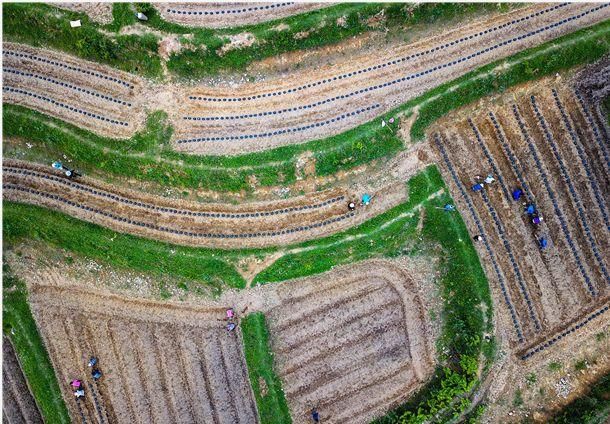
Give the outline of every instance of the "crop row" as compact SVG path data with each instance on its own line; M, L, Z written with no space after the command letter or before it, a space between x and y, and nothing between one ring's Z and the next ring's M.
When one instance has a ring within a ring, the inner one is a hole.
M503 295L504 301L510 313L513 325L518 338L519 343L523 343L525 340L513 305L506 287L506 282L494 255L482 224L474 207L472 201L467 194L465 189L456 172L438 134L434 133L434 141L441 154L446 166L449 171L454 182L460 192L462 198L465 202L471 215L472 219L477 227L478 233L482 238L498 280Z
M4 166L3 171L9 174L28 176L32 176L46 180L53 181L74 189L82 191L114 201L128 205L140 207L158 212L195 217L222 218L231 219L254 218L292 213L323 208L344 200L345 196L337 196L318 203L265 211L257 211L240 213L218 212L199 212L183 209L179 209L159 206L134 200L105 191L89 187L83 184L57 176L20 168Z
M527 144L547 192L550 199L553 204L554 210L560 222L564 236L570 248L579 269L584 279L590 294L594 297L597 296L597 291L593 286L590 278L583 264L568 228L566 219L558 204L555 194L551 187L547 176L544 170L539 156L523 121L516 105L513 105L512 110L523 137Z
M599 209L607 229L610 234L610 219L606 210L605 202L603 199L598 185L596 179L593 174L578 137L575 133L574 129L568 118L567 114L563 106L556 90L552 88L552 92L556 106L560 113L565 127L568 132L579 157L588 179L590 185L593 191Z
M567 186L572 199L576 206L579 215L580 221L585 231L589 245L597 261L608 284L610 284L610 278L593 237L582 205L582 201L573 184L569 174L566 168L562 157L552 136L549 131L548 127L544 118L539 109L533 94L530 98L532 106L547 141L551 147L558 165L561 171L562 176Z
M117 83L133 90L134 85L122 79L103 74L98 72L75 66L73 66L63 62L31 54L4 49L3 54L32 60L44 63L44 64L54 66L84 74L94 77Z
M262 138L285 134L299 132L328 125L332 123L341 121L351 117L379 108L380 104L375 104L370 106L347 113L338 116L324 121L306 125L305 126L295 127L255 134L244 134L237 136L205 137L189 139L182 139L176 140L176 143L191 143L198 142L221 141L239 140L244 139Z
M54 99L29 91L4 85L3 87L3 91L13 93L21 94L26 96L31 97L50 103L54 105L80 114L116 125L129 126L129 122L120 121L90 112L58 101Z
M29 78L33 78L52 83L60 86L66 88L83 93L125 106L132 107L131 103L102 94L95 91L86 89L72 84L57 80L53 78L29 72L20 71L15 69L4 67L3 72L11 73Z
M227 97L219 98L215 97L193 96L188 97L192 100L229 102L254 100L269 97L288 94L310 88L374 71L414 59L418 59L421 57L443 50L497 31L512 26L522 23L535 17L541 16L567 6L570 3L561 3L514 20L478 32L417 53L366 68L361 69L329 78L301 85L294 88L255 95L240 97Z
M219 239L272 237L296 233L326 226L338 222L342 221L355 215L353 212L312 224L292 228L273 231L267 231L247 233L225 233L195 232L177 229L139 221L124 217L102 210L81 204L61 196L47 193L34 189L13 184L3 184L4 190L14 190L23 192L62 203L66 205L70 206L105 217L114 221L162 232L196 238L212 238Z

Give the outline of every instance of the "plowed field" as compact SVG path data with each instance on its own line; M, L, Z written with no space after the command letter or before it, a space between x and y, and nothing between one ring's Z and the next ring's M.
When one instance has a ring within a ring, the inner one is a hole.
M88 422L158 423L181 422L208 422L213 423L256 422L256 412L246 371L239 332L227 333L222 322L224 311L223 307L197 308L138 300L130 300L111 295L97 293L74 287L68 288L55 285L38 285L31 288L31 305L59 379L69 409L75 421L82 419ZM104 376L98 383L93 381L87 363L89 355L98 356ZM84 380L86 395L84 400L75 400L68 383L75 378ZM63 277L50 270L43 277L46 283L54 284Z
M433 357L430 353L432 340L424 316L424 310L413 281L404 271L391 263L374 261L352 266L301 281L279 285L277 291L280 302L270 310L268 317L277 367L295 424L309 422L308 413L312 406L316 406L324 423L365 423L406 400L427 377L432 370Z
M480 234L485 239L478 245L501 303L505 328L512 328L512 344L519 358L527 360L537 355L543 355L545 350L592 322L608 319L610 292L609 262L610 258L610 222L608 213L610 196L610 163L607 159L607 142L600 137L600 127L590 116L591 105L572 85L546 79L532 87L520 87L494 101L494 106L482 105L475 114L469 108L440 121L431 132L430 136L455 199L461 204L465 219L473 234ZM491 172L497 181L477 193L471 190L477 175L484 176ZM525 204L534 204L544 221L538 226L533 225L525 210ZM512 199L512 191L520 187L524 194L518 202ZM539 249L538 242L543 237L549 241L547 249Z

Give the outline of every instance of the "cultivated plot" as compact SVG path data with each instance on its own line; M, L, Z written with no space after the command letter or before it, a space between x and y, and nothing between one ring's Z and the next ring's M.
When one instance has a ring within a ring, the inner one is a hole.
M214 423L257 422L256 411L249 383L239 333L225 331L222 319L225 310L221 307L194 307L140 300L132 300L75 287L63 287L55 284L63 278L51 269L39 278L47 285L30 286L30 299L32 308L58 377L63 394L74 421L98 422L149 423L188 422ZM84 381L86 397L77 401L68 384L74 377ZM97 383L93 380L87 362L91 355L96 356L104 375Z
M235 205L216 203L205 204L174 200L123 189L86 177L71 180L52 168L16 160L5 160L3 166L4 179L3 186L5 198L14 201L39 205L59 210L73 216L120 231L185 245L233 248L287 244L332 234L358 224L404 201L406 196L403 184L393 184L370 193L382 199L368 206L350 210L347 205L351 202L358 202L358 194L351 194L343 188L330 189L284 200Z
M609 255L610 249L610 221L608 211L610 195L610 166L607 142L602 140L600 127L589 111L592 105L570 85L547 80L533 86L519 87L494 102L499 106L484 106L475 112L467 109L442 120L431 130L430 139L439 154L439 160L452 193L462 207L464 217L473 235L480 235L479 249L502 306L503 325L511 330L512 345L520 359L529 360L595 320L607 320L610 295ZM490 173L496 181L475 192L477 176L485 178ZM518 201L514 196L517 189L522 191Z
M371 261L329 272L319 276L277 285L276 291L279 301L267 314L276 366L295 424L308 422L310 409L315 405L324 423L365 423L403 402L417 389L433 370L430 334L422 305L411 277L403 270L392 263L381 261Z
M5 336L3 336L3 363L2 367L3 379L3 423L42 423L43 421L37 406L30 391L10 340Z

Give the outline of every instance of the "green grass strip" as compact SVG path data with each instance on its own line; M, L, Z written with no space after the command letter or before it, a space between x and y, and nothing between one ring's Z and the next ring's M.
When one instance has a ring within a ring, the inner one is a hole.
M128 140L119 140L99 136L70 124L21 106L4 104L3 113L3 137L16 137L29 143L31 147L22 146L16 153L10 143L4 143L3 149L6 156L44 163L66 156L71 159L76 167L90 175L108 179L118 178L148 181L164 186L233 192L253 190L248 180L253 175L261 186L290 185L296 181L295 168L298 156L310 150L315 154L317 175L328 175L379 159L392 156L402 148L403 142L388 128L380 128L380 119L333 137L274 149L262 152L229 157L189 155L171 151L168 144L173 130L167 123L165 112L156 112L150 115L145 129Z
M4 244L15 245L23 239L39 240L59 248L102 261L120 269L131 269L159 276L178 277L196 281L218 293L225 288L245 288L245 282L239 273L227 261L236 256L235 252L228 252L215 249L195 248L180 246L115 232L109 229L73 218L61 213L35 206L4 201L3 206L3 228Z
M283 256L256 276L253 282L262 284L272 282L276 282L324 272L338 265L351 263L373 257L382 256L393 257L401 254L406 243L413 238L419 217L419 213L413 210L416 206L425 203L427 198L432 195L442 187L442 180L434 166L430 166L409 180L409 197L408 201L393 208L388 211L357 226L340 233L331 236L302 243L290 249L295 252Z
M247 315L240 323L249 378L255 396L260 423L268 424L288 424L292 422L287 403L282 388L281 382L273 368L273 354L271 350L268 330L264 315L261 311Z
M47 352L39 333L27 300L27 291L24 283L16 279L12 274L7 264L3 264L3 332L10 338L34 398L46 423L70 423L69 414L61 394L59 385Z

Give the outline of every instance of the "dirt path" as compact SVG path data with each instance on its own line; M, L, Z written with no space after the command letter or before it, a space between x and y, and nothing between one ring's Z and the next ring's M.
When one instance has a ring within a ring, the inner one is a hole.
M105 135L128 137L143 125L144 111L162 109L167 112L174 126L173 147L184 152L228 155L260 150L321 138L340 133L370 120L444 82L452 80L482 65L608 18L610 14L610 5L573 4L539 4L487 19L411 44L395 45L390 52L369 53L314 70L296 71L287 76L257 83L213 87L202 85L187 87L174 85L158 86L94 63L73 59L68 56L14 44L7 45L11 52L3 54L11 69L34 76L13 73L8 68L4 70L5 80L12 82L3 89L8 102L23 104ZM133 86L131 107L115 105L78 107L88 96L82 90L87 87L106 96L111 94L104 81L118 77ZM90 72L102 76L83 81L74 80L72 94L56 90L57 83L43 79L51 77L62 82L72 81L76 75L85 76ZM40 66L52 62L52 66Z
M42 418L26 381L10 340L3 335L3 421L10 424L17 423L43 423Z

